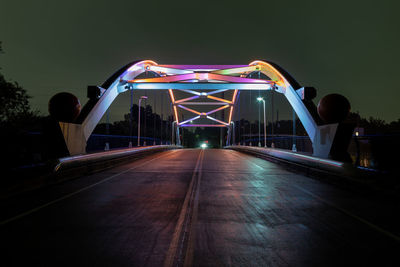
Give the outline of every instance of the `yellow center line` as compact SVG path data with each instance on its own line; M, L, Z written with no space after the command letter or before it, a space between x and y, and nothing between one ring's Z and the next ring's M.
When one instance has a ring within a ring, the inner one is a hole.
M198 157L196 163L188 189L186 193L184 201L172 238L164 263L164 267L169 267L173 266L175 262L179 259L183 251L183 247L185 230L188 231L187 227L191 227L188 224L189 220L194 217L193 213L195 209L197 213L196 203L193 203L193 201L197 196L198 199L199 183L199 177L201 173L203 157L204 157L204 151L205 150L201 149ZM194 206L192 210L190 205L192 202ZM187 214L191 211L193 214ZM190 232L189 237L190 239Z

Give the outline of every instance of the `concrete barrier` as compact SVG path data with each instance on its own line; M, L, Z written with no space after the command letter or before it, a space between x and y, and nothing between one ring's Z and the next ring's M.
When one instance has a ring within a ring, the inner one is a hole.
M0 187L0 198L8 198L22 193L40 188L85 175L98 172L136 159L139 159L147 155L173 149L178 149L182 146L168 145L161 145L157 146L151 146L112 150L108 151L82 155L67 157L62 158L44 163L39 166L34 166L8 174L7 181Z
M169 145L160 145L156 146L151 146L130 148L113 150L108 151L89 154L67 157L58 159L57 163L54 167L54 173L61 174L72 170L78 169L82 170L83 169L90 172L95 171L102 170L125 162L134 158L139 158L145 155L172 149L176 149L181 148L181 146Z

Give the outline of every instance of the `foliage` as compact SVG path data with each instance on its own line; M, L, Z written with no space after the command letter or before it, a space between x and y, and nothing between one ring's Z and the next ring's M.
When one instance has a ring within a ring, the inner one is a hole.
M0 74L0 123L11 122L19 119L23 117L29 117L33 115L30 109L29 101L29 97L25 89L24 89L15 82L8 82L2 74Z
M348 118L348 121L355 123L357 127L364 128L365 132L363 133L367 135L376 134L389 134L400 133L400 119L397 119L399 120L388 123L381 119L370 117L367 119L360 116L359 113L355 113L351 112Z
M31 162L32 155L31 151L31 147L38 144L29 139L29 135L26 134L30 131L40 131L41 129L42 118L37 115L37 112L32 111L29 104L29 96L26 90L20 86L17 82L7 81L5 77L0 73L0 126L2 130L0 133L1 140L5 141L3 144L3 148L6 152L2 154L1 162L8 167L12 167L17 164L23 164L26 162ZM0 55L3 51L0 41Z
M30 108L29 101L29 96L24 88L23 88L16 82L7 81L5 77L0 73L0 124L7 124L7 126L18 124L18 121L25 120L23 121L29 120L37 116L36 112L32 112ZM4 53L2 48L2 44L0 41L0 54Z
M151 137L157 139L162 139L163 141L170 140L171 124L173 120L171 116L163 119L159 114L154 113L150 105L146 105L145 107L141 107L141 132L142 136L147 137ZM134 104L132 108L132 114L127 114L124 115L124 120L112 122L107 125L106 123L101 123L97 125L93 133L100 134L120 135L127 136L136 136L138 129L138 105ZM131 115L133 116L131 121Z

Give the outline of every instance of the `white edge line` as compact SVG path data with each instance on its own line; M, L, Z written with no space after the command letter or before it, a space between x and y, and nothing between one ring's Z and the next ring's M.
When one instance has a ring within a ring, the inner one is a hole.
M152 159L136 166L130 168L119 173L115 174L100 181L80 189L74 192L68 194L49 202L38 207L32 209L28 211L15 216L5 220L1 222L0 223L1 226L13 221L17 220L21 218L36 212L40 210L53 204L68 198L88 189L112 179L120 175L129 171L140 167L157 159L161 157L164 157L166 155L162 155L160 156ZM170 153L167 154L169 154L173 153L178 150L174 150Z
M391 238L398 242L400 242L400 237L388 231L383 229L376 225L352 213L343 208L340 207L330 202L325 200L320 197L297 185L291 185L293 186L307 194L317 199L327 205L332 207L353 218L375 230L384 235ZM246 158L239 154L238 155L238 156L244 159L245 159L254 165L260 168L262 168L262 167L255 163L251 161L246 159Z

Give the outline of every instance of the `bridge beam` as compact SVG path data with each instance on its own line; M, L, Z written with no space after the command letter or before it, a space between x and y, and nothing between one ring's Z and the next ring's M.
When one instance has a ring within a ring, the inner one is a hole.
M218 90L222 89L233 90L237 89L238 90L271 90L271 84L261 83L210 83L212 82L206 83L202 82L186 83L152 83L130 83L131 89L136 90L157 90L162 89L193 90Z

